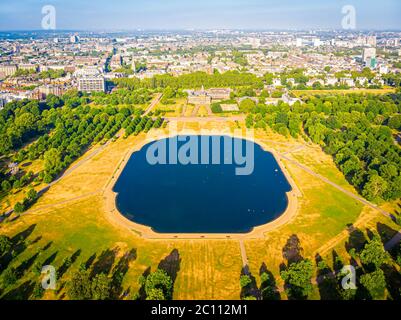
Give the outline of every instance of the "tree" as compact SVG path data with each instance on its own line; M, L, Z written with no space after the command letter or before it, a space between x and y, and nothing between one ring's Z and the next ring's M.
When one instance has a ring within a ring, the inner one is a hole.
M252 100L250 99L246 99L242 101L239 106L240 111L246 113L252 112L256 106L255 102Z
M3 282L6 288L7 287L14 285L17 281L17 273L15 269L16 268L10 267L4 272L3 277Z
M148 299L153 297L157 297L159 298L163 297L163 300L171 300L172 296L173 283L171 277L163 270L159 269L146 277L144 288Z
M91 280L90 282L89 272L86 270L79 270L73 274L68 288L67 293L70 299L75 300L87 300L91 299L92 295L91 294Z
M39 281L38 283L36 283L32 293L32 297L35 299L41 299L43 296L45 290L44 290L42 285Z
M12 187L9 181L5 180L1 183L1 187L4 192L6 192L10 191Z
M381 198L382 196L386 191L388 187L388 184L381 176L377 175L374 175L370 176L369 180L365 185L361 194L369 200L375 200Z
M367 266L372 265L376 268L380 268L384 264L389 261L390 261L390 257L389 253L385 250L379 236L375 236L374 238L367 243L362 251L361 250L360 256L361 262Z
M147 298L145 299L150 300L161 301L166 300L162 289L154 288L151 288L147 294Z
M249 114L249 116L248 114L245 121L246 125L247 128L251 128L252 127L254 123L253 116Z
M373 299L383 299L384 297L385 290L386 286L386 281L384 273L381 269L377 269L377 270L371 273L368 273L361 276L360 281L361 285L365 287L370 294Z
M13 186L14 189L20 189L22 187L22 183L21 181L17 179L17 180L14 181Z
M44 153L44 166L46 171L52 172L57 171L61 164L61 154L57 149L53 148L48 151Z
M28 192L27 195L27 199L31 202L35 201L36 200L38 195L35 189L31 188Z
M281 277L286 283L286 291L289 298L302 299L306 299L312 291L311 279L313 275L313 268L311 260L302 260L302 261L291 264L288 269L281 272Z
M25 210L25 205L23 203L19 202L17 202L14 207L14 212L17 213L23 213L26 209Z
M400 130L401 130L401 115L396 115L392 117L391 117L388 122L388 126L393 129Z
M95 276L92 281L91 286L91 298L94 300L106 300L110 298L111 286L111 279L106 275L102 273Z
M12 246L12 242L11 242L10 238L4 235L0 235L0 257L2 256L10 250Z
M249 275L242 275L240 279L240 284L241 288L245 288L246 287L252 283L252 281Z
M261 293L264 301L265 300L275 300L279 299L279 295L276 290L274 284L274 278L271 277L268 273L264 272L260 275L261 281Z
M43 182L48 184L52 182L53 181L53 177L50 173L46 173L43 178Z

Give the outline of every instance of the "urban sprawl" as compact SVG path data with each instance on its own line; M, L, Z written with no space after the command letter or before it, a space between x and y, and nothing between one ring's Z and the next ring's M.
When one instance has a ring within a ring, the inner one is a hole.
M120 78L132 78L145 79L167 74L177 76L199 72L208 74L232 72L248 73L264 78L265 88L271 93L278 89L337 89L380 88L394 85L394 78L387 75L400 73L401 69L401 32L341 32L337 31L281 32L211 31L194 32L168 32L104 33L72 32L46 33L34 32L30 33L0 34L0 108L10 101L26 99L44 100L50 94L59 96L71 89L89 93L96 92L112 93L116 88L114 80ZM188 102L208 104L212 102L213 94L224 100L230 97L229 87L226 91L207 92L198 88L188 91ZM280 97L290 104L292 99L284 93ZM230 104L222 106L231 111L236 109L235 105ZM266 99L267 104L275 101Z

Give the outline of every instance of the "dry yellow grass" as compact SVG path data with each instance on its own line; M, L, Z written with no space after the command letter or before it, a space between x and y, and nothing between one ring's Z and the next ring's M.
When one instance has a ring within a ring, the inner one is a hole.
M137 143L146 139L144 135L120 139L109 145L101 152L86 162L50 189L37 203L33 208L38 211L23 216L12 222L0 224L0 234L14 235L34 225L33 233L27 238L31 241L38 237L38 242L32 243L12 264L17 267L32 256L47 243L52 242L51 248L41 254L38 259L45 260L49 255L57 253L52 263L59 267L66 256L70 256L78 250L82 251L71 269L62 277L62 282L68 281L71 272L96 252L95 263L104 250L116 250L114 267L122 255L132 249L136 249L136 259L129 264L129 269L124 279L124 289L130 289L129 297L139 291L138 278L150 267L154 271L160 262L175 249L179 251L180 261L174 292L174 299L238 299L240 295L239 279L242 265L239 243L234 240L146 240L124 228L112 225L105 217L103 199L100 194L91 194L102 189L109 180L121 159ZM346 257L343 247L345 240L340 237L347 225L360 219L359 228L374 228L378 222L388 224L384 217L376 214L320 180L311 176L293 164L283 162L303 194L297 216L295 220L277 230L267 233L264 240L246 240L245 245L252 274L259 280L258 274L263 262L276 276L280 285L279 267L283 260L283 248L291 235L297 235L303 248L303 256L312 258L316 251L321 249L330 252L330 244ZM331 172L337 183L346 184L332 161L318 147L310 154L305 150L293 157L320 173ZM256 135L270 147L282 152L287 152L299 145L300 141L285 138L270 132L257 131ZM232 122L228 123L209 122L201 125L205 128L212 129L236 128L236 124ZM187 129L200 130L201 123L180 123L179 129ZM17 287L28 278L32 280L33 274L29 273L17 283ZM373 219L365 219L364 215L375 215ZM46 295L49 300L57 297L51 295ZM328 242L328 248L321 247ZM312 159L319 159L316 163Z

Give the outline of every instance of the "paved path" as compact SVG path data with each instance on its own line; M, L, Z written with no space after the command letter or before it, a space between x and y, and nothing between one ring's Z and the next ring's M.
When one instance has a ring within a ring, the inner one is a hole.
M39 196L44 193L51 187L57 183L64 178L68 176L77 169L95 156L105 149L111 142L111 140L109 140L103 145L97 148L86 157L78 161L64 172L62 175L55 180L38 191ZM1 222L6 218L10 216L14 211L14 209L12 209L2 214L4 215L0 215L0 222ZM28 211L23 214L25 214L33 211ZM119 137L119 135L116 136Z
M143 115L143 116L147 116L160 101L162 98L163 94L159 93L152 101Z
M35 213L43 210L52 208L57 206L84 199L85 198L99 194L100 195L102 191L102 189L98 189L98 190L79 196L57 202L47 205L35 208L36 209L29 210L21 214L20 216L22 216Z
M377 210L385 216L391 218L392 218L392 215L383 209L374 204L355 194L332 182L328 179L316 173L307 167L290 158L289 158L284 154L280 154L281 157L286 160L297 166L310 174L329 184L340 191L347 195L363 204L368 206L376 210Z
M281 154L281 155L285 155L289 154L294 153L305 148L307 146L303 145L299 145L301 146L298 146L288 151Z
M245 247L244 245L244 241L243 240L239 240L241 255L244 269L247 269L248 265L248 260Z
M245 120L245 116L221 117L216 116L208 117L196 117L190 116L192 117L164 117L164 119L168 121L187 122L206 122L211 121L220 122L241 121Z
M191 117L197 117L198 111L199 113L200 105L198 105L194 107L192 112Z

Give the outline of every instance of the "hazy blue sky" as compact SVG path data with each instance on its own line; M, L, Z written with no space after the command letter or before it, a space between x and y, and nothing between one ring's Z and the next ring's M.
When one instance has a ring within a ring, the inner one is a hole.
M57 29L191 29L231 28L248 29L297 29L320 28L340 28L342 17L341 9L343 5L350 4L355 6L357 15L357 29L401 29L401 0L263 0L105 0L0 0L0 30L35 29L40 29L42 17L41 10L44 5L54 5L57 11Z

